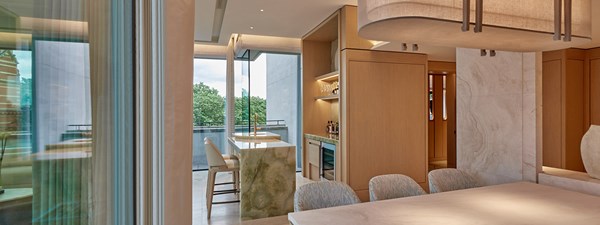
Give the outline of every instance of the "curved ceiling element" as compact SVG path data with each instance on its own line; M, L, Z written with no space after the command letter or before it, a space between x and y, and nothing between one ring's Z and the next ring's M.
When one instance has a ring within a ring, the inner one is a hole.
M551 50L583 45L591 41L591 9L590 0L572 0L572 41L553 40L555 15L554 10L554 1L546 0L489 0L483 1L483 31L478 33L473 32L476 20L476 1L471 1L468 19L471 29L465 33L461 30L463 19L463 0L358 0L359 35L366 39L385 41L396 41L441 46L488 49L525 52L530 51Z

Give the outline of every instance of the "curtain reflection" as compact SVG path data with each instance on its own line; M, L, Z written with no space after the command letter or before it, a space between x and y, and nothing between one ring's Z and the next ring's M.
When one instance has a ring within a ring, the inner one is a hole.
M133 74L131 1L115 0L0 0L0 184L4 192L0 197L0 224L133 224L133 123L132 78Z

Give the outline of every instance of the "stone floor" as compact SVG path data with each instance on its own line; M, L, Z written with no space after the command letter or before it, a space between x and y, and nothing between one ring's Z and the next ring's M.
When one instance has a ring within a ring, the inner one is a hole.
M283 216L242 222L240 219L239 203L213 205L211 218L209 221L207 218L206 199L205 195L206 191L207 173L206 171L198 171L193 173L193 225L205 225L209 224L216 225L235 225L239 224L250 225L256 224L267 225L288 225L287 216ZM226 182L231 181L231 174L225 173L219 173L217 176L217 183ZM296 173L296 186L298 187L311 181L302 177L300 173ZM219 196L215 196L214 201L220 201L233 200L235 199L233 195L221 195ZM217 186L217 188L230 188L230 186Z

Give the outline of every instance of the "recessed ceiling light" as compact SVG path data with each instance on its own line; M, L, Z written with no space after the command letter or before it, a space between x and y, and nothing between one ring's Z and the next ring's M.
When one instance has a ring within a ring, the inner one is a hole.
M254 29L254 27L252 26L250 26L250 29Z
M261 12L264 12L264 9L260 9Z

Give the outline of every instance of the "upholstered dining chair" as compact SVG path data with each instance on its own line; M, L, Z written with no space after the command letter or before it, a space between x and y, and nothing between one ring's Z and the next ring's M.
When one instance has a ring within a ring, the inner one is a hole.
M390 174L386 175L382 175L374 177L369 181L369 188L370 202L397 198L415 196L427 194L420 185L411 178L405 175L399 174Z
M222 204L239 202L239 200L217 202L213 202L213 195L232 194L239 194L239 172L240 170L238 158L232 155L222 155L219 150L209 138L205 138L204 140L206 155L209 167L208 174L206 194L207 216L210 220L212 205L215 204ZM220 172L231 172L233 176L233 182L215 183L216 174ZM233 185L233 189L223 190L214 190L216 185Z
M473 188L480 186L477 180L473 176L466 172L456 169L451 168L442 169L432 170L428 175L429 181L430 193L437 193L457 190Z
M297 189L294 198L294 208L295 212L332 207L355 204L361 202L355 192L347 185L343 183L334 181L320 181L316 182L310 183L301 186Z

